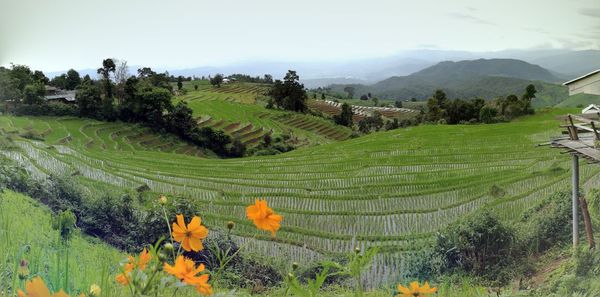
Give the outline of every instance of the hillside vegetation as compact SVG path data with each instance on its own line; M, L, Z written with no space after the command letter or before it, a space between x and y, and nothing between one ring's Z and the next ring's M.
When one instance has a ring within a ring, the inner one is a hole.
M506 96L513 94L520 96L527 85L533 84L538 91L536 100L532 102L534 107L540 107L553 106L568 98L567 88L555 83L560 80L548 71L536 65L529 64L523 61L506 59L495 59L487 60L482 59L478 60L454 62L442 62L407 76L392 77L371 85L330 85L331 92L343 94L347 86L353 87L357 96L364 94L371 93L381 99L394 99L407 100L413 98L424 100L428 98L438 89L442 89L451 98L458 98L467 99L474 98L493 99L500 96Z
M528 117L510 123L489 125L427 125L375 134L347 141L294 151L283 155L224 160L204 159L172 152L142 149L125 141L104 137L99 127L91 126L91 133L81 133L90 121L72 119L66 128L58 118L37 118L1 117L2 128L12 132L20 149L3 153L40 177L52 172L73 175L91 190L109 187L128 189L149 188L151 196L165 193L185 197L206 205L203 209L203 222L212 229L221 229L229 221L236 221L235 238L241 242L255 233L245 220L244 207L259 197L265 198L286 218L276 239L265 237L251 246L258 253L307 263L335 252L344 252L378 246L382 251L364 278L373 285L389 283L405 273L403 261L433 239L435 232L449 223L486 205L493 207L502 218L509 220L518 217L520 212L546 195L568 185L568 158L548 148L535 146L558 133L554 116L567 111L558 110ZM582 178L589 185L597 185L599 168L592 166L582 166ZM27 131L37 135L50 131L41 142L17 136ZM493 188L501 188L502 196L494 194ZM85 144L107 142L106 147ZM58 142L69 136L74 139L69 142Z

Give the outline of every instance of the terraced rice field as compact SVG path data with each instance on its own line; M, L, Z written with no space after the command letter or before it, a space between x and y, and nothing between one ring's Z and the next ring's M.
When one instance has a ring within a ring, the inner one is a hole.
M554 116L568 111L559 110L524 118L511 123L488 125L427 125L372 134L364 137L302 149L281 155L222 160L202 158L173 153L175 146L161 151L158 143L137 140L135 130L128 132L125 126L72 119L0 117L0 126L6 130L31 130L46 135L44 143L20 138L17 142L22 150L2 153L16 160L38 177L51 172L68 174L78 170L78 177L90 187L109 187L132 188L147 185L152 192L188 197L205 203L206 207L200 210L204 221L212 230L221 229L229 220L236 221L235 240L244 241L255 234L255 229L245 219L244 208L258 197L266 198L273 207L285 217L277 238L261 237L251 245L256 252L293 261L309 262L331 252L346 252L356 248L380 247L382 251L364 277L372 286L392 282L405 271L405 259L418 252L422 245L432 240L436 231L472 211L487 206L508 220L517 218L521 212L551 192L568 187L570 158L546 146L537 146L559 132ZM598 187L600 183L600 167L582 164L581 175L586 187ZM505 194L500 196L491 190L499 186ZM127 142L125 135L136 140Z
M177 97L176 100L186 101L201 125L223 130L234 138L241 137L242 142L251 146L260 142L264 134L278 135L283 134L291 134L309 144L318 144L347 139L351 133L350 129L336 125L330 121L314 116L283 111L267 109L259 103L245 103L234 100L226 100L221 97L229 93L221 93L215 96L213 92L207 92L203 90L190 92L186 95Z

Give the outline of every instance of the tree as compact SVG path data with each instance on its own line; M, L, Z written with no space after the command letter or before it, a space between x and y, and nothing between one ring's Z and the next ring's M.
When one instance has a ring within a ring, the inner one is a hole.
M265 74L264 77L264 82L269 84L273 83L273 79L272 75L268 74Z
M398 108L402 108L403 106L403 105L401 100L396 100L394 104L395 107Z
M66 74L60 74L62 75L56 76L50 81L50 85L60 89L66 89L67 87L67 78Z
M369 99L368 95L364 94L360 97L360 100L367 101Z
M348 94L348 98L351 99L354 97L355 89L354 87L350 86L346 86L344 89L344 91Z
M116 69L116 66L113 60L109 58L110 59L106 59L102 62L103 67L97 69L97 73L101 75L103 82L104 86L104 90L106 98L113 98L112 83L110 79L110 72L114 73Z
M28 85L34 82L34 79L33 74L29 67L24 65L18 65L12 64L11 66L10 75L15 81L17 84L17 89L21 91L21 92L24 91L26 85Z
M529 84L526 88L526 92L525 93L522 97L523 113L526 114L533 114L534 112L533 108L531 106L531 100L537 97L534 95L538 92L533 84Z
M194 90L198 91L196 90L198 90L198 86L196 83L194 86Z
M375 107L378 106L379 99L377 97L373 97L372 100Z
M100 106L102 102L101 93L98 87L91 83L86 83L81 85L76 95L76 100L80 116L83 116L96 118L100 118Z
M326 99L326 97L325 93L322 93L321 95L321 99L324 100Z
M359 122L359 131L366 134L373 130L377 131L382 128L384 124L382 116L380 112L376 111L374 111L370 116L366 117L360 121Z
M114 73L114 78L117 85L121 85L125 83L129 76L129 68L126 60L116 60L115 63L116 67Z
M32 105L39 105L44 103L44 101L43 97L45 94L45 88L44 84L38 81L27 85L24 87L23 96L23 101L25 104Z
M178 76L177 79L177 84L178 90L181 90L183 87L183 78L182 76Z
M220 87L222 82L223 82L223 75L218 73L214 77L210 78L210 81L211 85L218 87Z
M488 106L485 106L481 108L479 116L480 121L487 124L492 123L493 123L498 113L498 110L492 107Z
M10 70L0 66L0 100L4 101L11 100L15 100L20 97L21 93L18 87L18 81L10 75Z
M304 85L299 82L299 76L295 73L297 72L290 69L284 78L284 81L276 80L268 94L274 99L274 103L277 107L298 112L305 112L307 109L306 101L308 97L304 88Z
M68 90L73 90L81 84L81 78L78 72L73 69L71 69L67 72L65 80L65 88Z
M445 117L448 99L446 98L446 94L441 90L436 90L432 98L428 99L427 103L428 111L426 117L428 121L435 122Z
M36 70L33 72L33 76L34 80L38 81L46 85L48 84L50 80L45 75L42 71Z
M352 126L353 122L352 118L353 114L352 109L350 105L346 103L343 103L341 108L341 112L339 115L335 115L334 118L334 122L335 120L336 124L345 126L350 127Z

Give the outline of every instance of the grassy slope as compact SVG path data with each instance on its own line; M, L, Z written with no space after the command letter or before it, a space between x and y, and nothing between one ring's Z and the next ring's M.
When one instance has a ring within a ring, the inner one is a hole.
M265 197L286 218L277 238L283 245L268 241L266 237L252 248L258 252L307 262L327 251L348 251L356 247L381 246L385 251L368 274L375 278L387 269L401 271L401 260L407 252L417 250L435 231L465 214L486 205L496 207L498 213L507 219L515 218L524 209L548 193L569 186L569 158L549 148L535 146L559 133L554 116L567 110L554 110L508 123L490 125L422 126L374 134L356 139L304 149L276 156L226 160L202 159L184 155L148 150L89 147L76 141L67 144L74 152L59 146L49 148L25 141L19 141L26 150L19 154L40 169L53 170L60 167L67 173L78 169L90 187L104 187L106 183L130 189L147 183L155 193L176 193L206 203L207 207L201 211L209 227L219 228L229 220L237 221L236 234L243 236L253 236L253 228L244 219L244 207L258 197ZM32 125L41 129L47 125L55 126L53 119L1 117L0 126ZM582 170L583 181L597 182L598 167L583 165ZM501 187L508 193L500 199L488 194L493 184ZM74 123L61 132L75 134L78 126ZM381 277L381 282L391 281Z
M60 261L61 265L57 264L62 246L58 243L60 239L58 232L51 227L51 213L48 208L28 197L7 190L0 197L0 267L2 271L14 271L20 260L24 259L31 263L29 267L32 276L37 275L42 276L51 288L63 287L65 276L65 268L64 257ZM122 291L114 285L112 280L119 268L118 263L124 258L124 254L110 247L95 240L76 234L72 240L70 249L69 270L69 285L73 292L87 291L90 285L95 283L102 287L107 296L115 296ZM13 285L6 283L8 279L0 275L0 288L7 288ZM62 267L58 272L58 267Z
M256 129L261 128L266 132L271 130L274 135L286 133L291 134L312 144L327 143L335 140L347 138L351 133L350 129L336 125L331 122L321 118L309 115L305 115L278 110L266 109L263 102L257 101L266 90L265 85L244 83L236 83L224 85L219 88L199 83L199 88L196 92L191 86L196 82L189 82L185 87L188 93L175 99L177 101L186 101L196 117L203 119L212 119L211 126L222 121L226 122L216 127L221 129L232 123L240 123L240 128L250 124Z
M590 104L600 104L600 96L596 95L584 94L579 94L571 96L570 96L563 101L557 104L558 105L555 106L564 108L567 107L572 108L576 108L580 106L585 107L586 107Z

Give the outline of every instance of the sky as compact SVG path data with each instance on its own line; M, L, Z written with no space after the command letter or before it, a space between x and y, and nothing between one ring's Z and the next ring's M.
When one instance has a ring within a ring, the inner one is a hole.
M204 66L219 66L254 61L337 61L390 56L407 49L432 49L478 51L495 51L507 49L543 49L547 48L584 49L600 49L600 0L412 0L307 0L295 1L273 0L55 0L0 0L0 65L25 64L35 69L54 71L69 69L98 68L102 60L109 57L127 60L130 65L144 65L174 69Z

